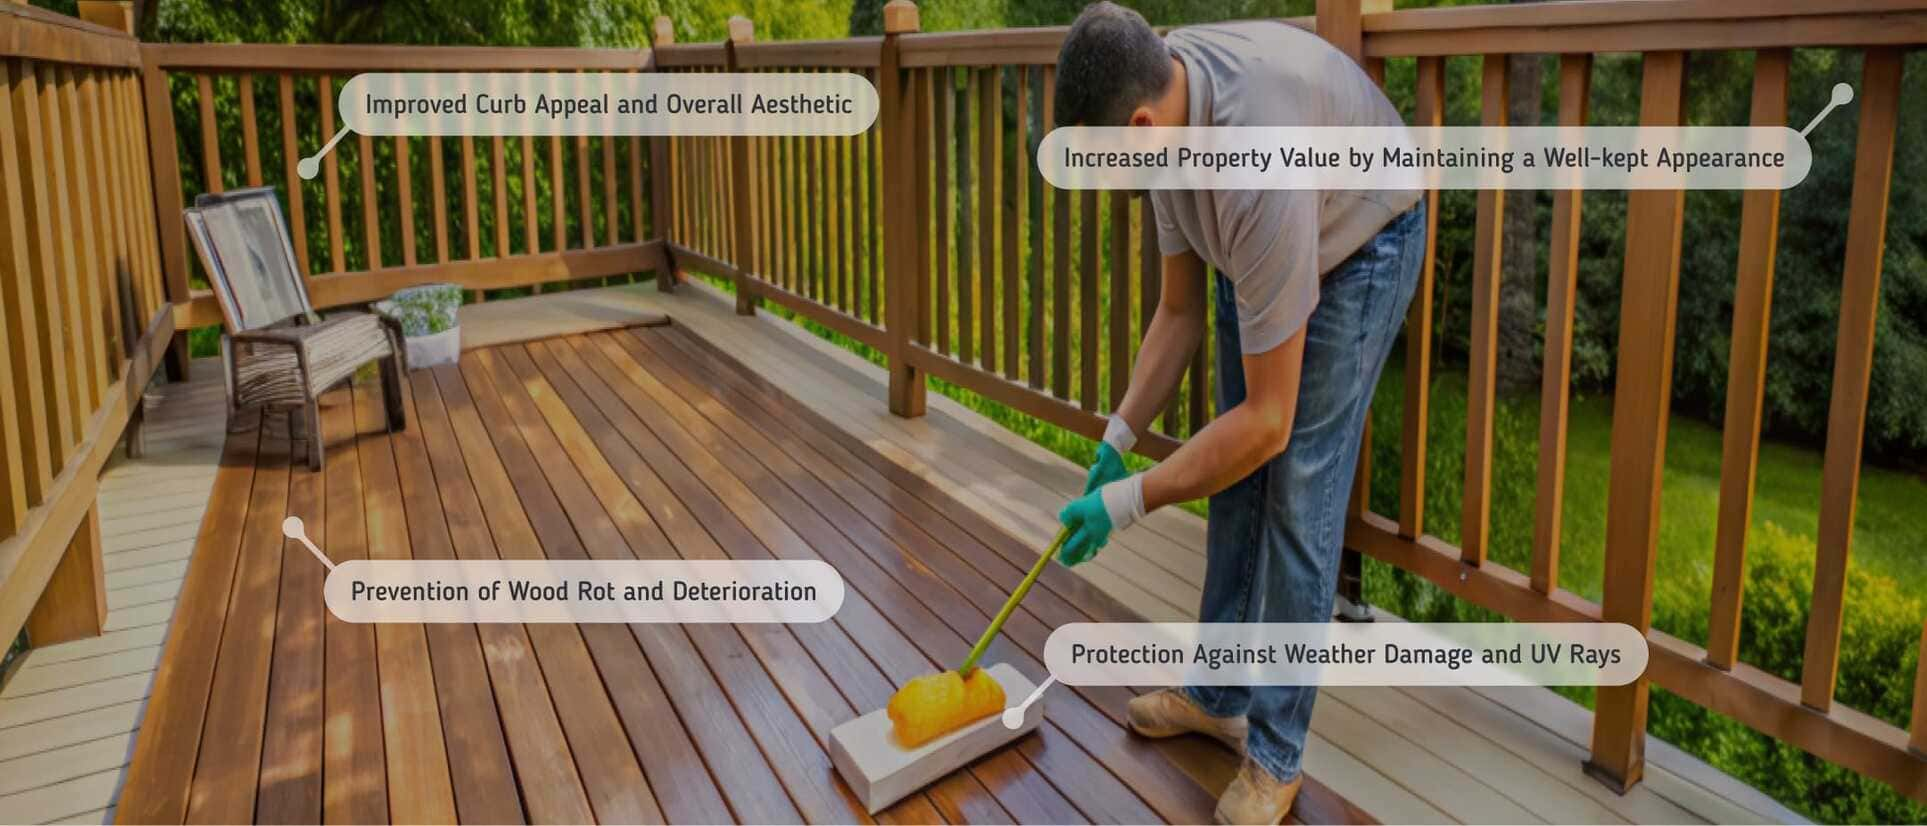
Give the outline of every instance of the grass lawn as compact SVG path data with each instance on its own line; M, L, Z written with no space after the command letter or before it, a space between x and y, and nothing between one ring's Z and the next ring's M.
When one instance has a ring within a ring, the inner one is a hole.
M1677 416L1669 424L1660 527L1658 583L1694 584L1698 606L1708 606L1720 484L1722 433L1716 426ZM1593 600L1600 598L1609 476L1612 399L1608 396L1574 396L1569 424L1560 566L1560 585ZM1910 473L1869 466L1863 468L1850 565L1867 574L1893 581L1918 603L1927 601L1927 556L1919 544L1918 509L1927 499L1927 480ZM1539 400L1535 394L1500 400L1495 428L1495 462L1490 556L1496 561L1522 570L1529 568L1537 484ZM1428 445L1428 468L1425 524L1427 532L1456 541L1462 504L1467 377L1459 371L1439 371L1434 374ZM1767 442L1761 446L1749 544L1753 544L1767 523L1810 541L1816 535L1822 456L1818 449ZM1396 514L1403 390L1402 365L1393 362L1379 385L1373 411L1374 459L1373 509L1384 514ZM1663 629L1694 642L1704 642L1705 617L1694 626ZM1917 614L1908 618L1917 627L1923 618Z

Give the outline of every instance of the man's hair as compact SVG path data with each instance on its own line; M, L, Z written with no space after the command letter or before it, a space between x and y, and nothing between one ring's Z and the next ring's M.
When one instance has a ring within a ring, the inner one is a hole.
M1059 126L1125 126L1134 110L1163 93L1173 77L1169 47L1138 12L1105 0L1088 5L1073 22L1059 53L1053 118Z

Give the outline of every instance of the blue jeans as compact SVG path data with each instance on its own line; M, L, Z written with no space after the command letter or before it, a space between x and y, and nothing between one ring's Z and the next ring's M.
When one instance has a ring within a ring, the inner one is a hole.
M1425 248L1425 207L1422 203L1393 220L1370 241L1322 279L1319 302L1307 323L1301 382L1292 432L1286 451L1209 500L1206 575L1202 593L1201 623L1305 623L1331 620L1347 507L1363 430L1374 389L1414 292ZM1316 686L1190 686L1185 691L1212 716L1249 716L1248 755L1278 779L1297 776L1317 690ZM1228 410L1246 398L1234 294L1230 281L1220 274L1215 297L1219 410Z

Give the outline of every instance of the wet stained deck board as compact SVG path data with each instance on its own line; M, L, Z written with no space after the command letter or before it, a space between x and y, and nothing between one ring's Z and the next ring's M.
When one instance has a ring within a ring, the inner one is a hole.
M291 459L289 431L274 415L253 431L231 434L213 501L228 504L203 530L183 588L197 618L167 640L149 719L171 721L142 735L120 799L120 817L179 823L192 818L334 820L868 821L827 760L827 734L837 724L881 705L901 681L957 660L1036 552L918 476L905 472L688 331L673 326L605 331L470 351L460 365L414 372L406 383L409 430L383 432L378 384L334 391L323 402L328 465L318 477ZM327 616L318 592L325 573L305 549L271 535L287 514L302 515L325 552L343 558L820 558L839 568L850 590L832 622L790 626L349 625ZM1123 730L1125 689L1054 689L1039 733L984 758L878 815L878 822L1203 821L1236 766L1232 754L1201 741L1147 742ZM1047 629L1063 622L1137 617L1081 578L1053 568L988 656L1038 677ZM1313 781L1296 813L1315 822L1359 821L1367 814Z

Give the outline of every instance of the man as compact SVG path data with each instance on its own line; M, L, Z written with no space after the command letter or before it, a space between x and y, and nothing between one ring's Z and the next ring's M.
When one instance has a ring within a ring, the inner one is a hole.
M1064 507L1059 518L1072 535L1059 553L1062 564L1077 565L1097 554L1111 535L1164 505L1210 496L1206 568L1200 622L1325 622L1331 614L1348 497L1371 395L1414 290L1424 248L1425 221L1416 191L1153 191L1162 268L1162 296L1142 343L1128 390L1107 428L1083 496ZM1107 1L1088 6L1073 24L1060 53L1054 117L1058 124L1105 126L1389 126L1403 124L1395 108L1354 61L1315 35L1278 22L1243 22L1182 28L1161 39L1138 13ZM1317 688L1305 686L1172 688L1135 698L1128 709L1132 729L1149 738L1196 732L1214 736L1247 756L1215 810L1220 822L1279 823L1301 786L1300 761ZM1128 475L1121 459L1172 395L1205 331L1207 311L1216 312L1218 417L1164 461L1144 473ZM1207 308L1206 264L1218 270L1214 308Z

